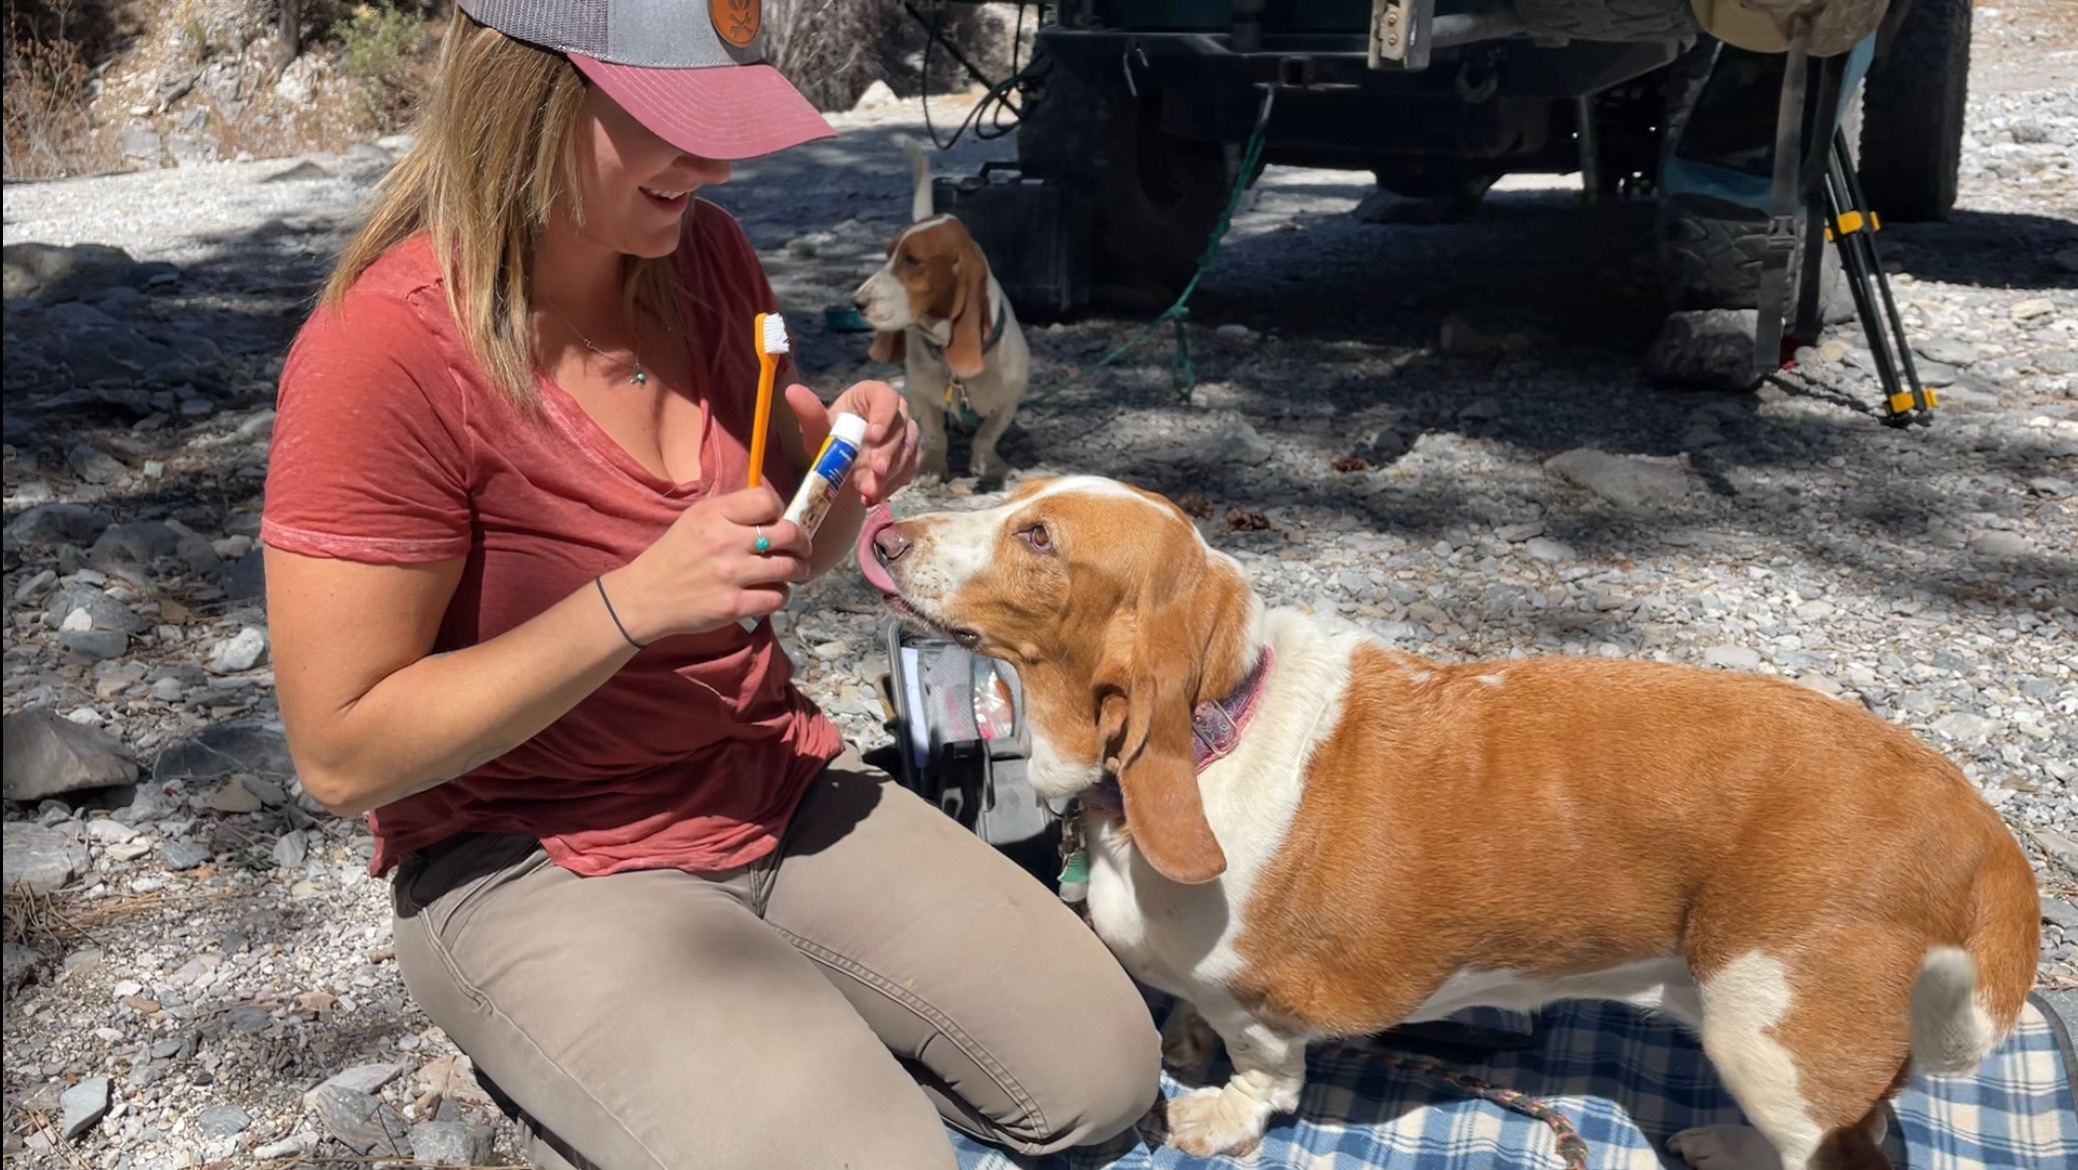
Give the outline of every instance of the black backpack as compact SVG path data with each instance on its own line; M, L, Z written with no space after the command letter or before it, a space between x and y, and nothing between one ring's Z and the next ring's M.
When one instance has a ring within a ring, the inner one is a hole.
M902 784L1014 859L1051 888L1060 870L1059 814L1038 798L1026 776L1031 746L1020 679L1010 664L968 651L949 639L917 634L891 618L882 629L891 669L880 679L893 745L874 754L874 760Z

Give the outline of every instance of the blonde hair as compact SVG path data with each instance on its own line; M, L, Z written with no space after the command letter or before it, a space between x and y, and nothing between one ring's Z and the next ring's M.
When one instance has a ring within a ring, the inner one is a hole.
M573 220L584 222L572 130L587 88L582 75L566 57L507 36L457 10L444 36L435 88L418 120L413 145L377 187L369 215L344 248L321 295L321 304L338 308L357 279L389 249L421 233L429 235L451 310L471 352L493 385L525 410L537 406L531 288L536 243L559 200L566 200ZM679 328L677 290L669 259L631 259L625 266L625 304L631 313L648 311L674 330Z

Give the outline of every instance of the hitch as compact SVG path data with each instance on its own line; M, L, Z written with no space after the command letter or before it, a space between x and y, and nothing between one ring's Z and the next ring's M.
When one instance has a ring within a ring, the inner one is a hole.
M1419 71L1429 67L1434 49L1508 38L1526 32L1525 23L1506 0L1467 13L1435 15L1435 0L1373 0L1367 56L1368 68Z
M1426 69L1430 62L1431 41L1434 19L1434 0L1373 0L1367 63L1372 70L1392 66L1411 71Z

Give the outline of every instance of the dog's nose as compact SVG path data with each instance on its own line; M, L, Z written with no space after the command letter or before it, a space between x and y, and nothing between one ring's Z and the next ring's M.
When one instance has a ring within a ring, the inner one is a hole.
M868 307L870 299L863 290L856 291L852 299L853 306L862 311Z
M911 542L892 525L882 529L873 536L873 543L877 559L884 565L891 564L907 552L911 546Z

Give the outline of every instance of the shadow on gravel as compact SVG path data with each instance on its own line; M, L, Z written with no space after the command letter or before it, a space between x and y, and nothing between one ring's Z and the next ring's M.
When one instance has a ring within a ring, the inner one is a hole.
M2074 200L2069 219L2018 213L1959 210L1947 223L1887 224L1877 238L1882 256L1919 279L1997 289L2078 288L2078 274L2059 267L2053 258L2059 253L2078 248L2078 200Z
M1578 446L1646 456L1690 455L1709 502L1654 518L1614 518L1554 481L1544 504L1548 533L1592 557L1622 560L1674 544L1705 545L1736 560L1783 546L1892 594L1913 589L1997 607L2029 607L2078 578L2078 561L2054 548L1996 563L1928 542L1929 529L1975 530L1974 513L2018 511L2013 482L2057 473L2053 447L2013 437L1985 443L1986 413L1951 408L1930 428L1896 433L1868 414L1820 418L1761 411L1757 395L1696 392L1654 383L1640 360L1665 311L1650 261L1650 208L1635 203L1585 209L1566 191L1498 195L1473 223L1415 227L1360 225L1345 215L1297 216L1298 229L1241 236L1222 254L1193 303L1193 358L1200 385L1213 384L1260 431L1319 450L1318 472L1294 476L1275 464L1244 473L1246 486L1221 482L1222 471L1154 456L1076 459L1073 438L1104 427L1092 408L1182 410L1161 371L1172 352L1167 333L1148 339L1133 357L1153 370L1096 375L1093 386L1036 407L1005 447L1013 462L1096 469L1167 493L1202 490L1223 506L1267 501L1425 540L1457 527L1478 535L1493 527L1475 498L1493 493L1477 482L1462 490L1433 476L1376 490L1326 464L1361 448L1379 416L1395 417L1402 439L1438 433L1505 445L1530 465ZM1976 215L1958 247L1932 229L1916 237L1948 257L1947 281L1970 269L1972 247L2013 258L2011 240L1980 232ZM1037 380L1063 377L1105 347L1050 354L1043 336L1034 347L1052 359ZM1211 333L1211 325L1240 322L1270 338L1242 344ZM1702 411L1724 442L1699 449L1690 436ZM1897 564L1901 546L1934 554L1910 570ZM1766 492L1742 499L1737 483L1769 482ZM1103 326L1113 340L1131 335L1131 321ZM1470 340L1452 341L1447 331L1468 324Z

